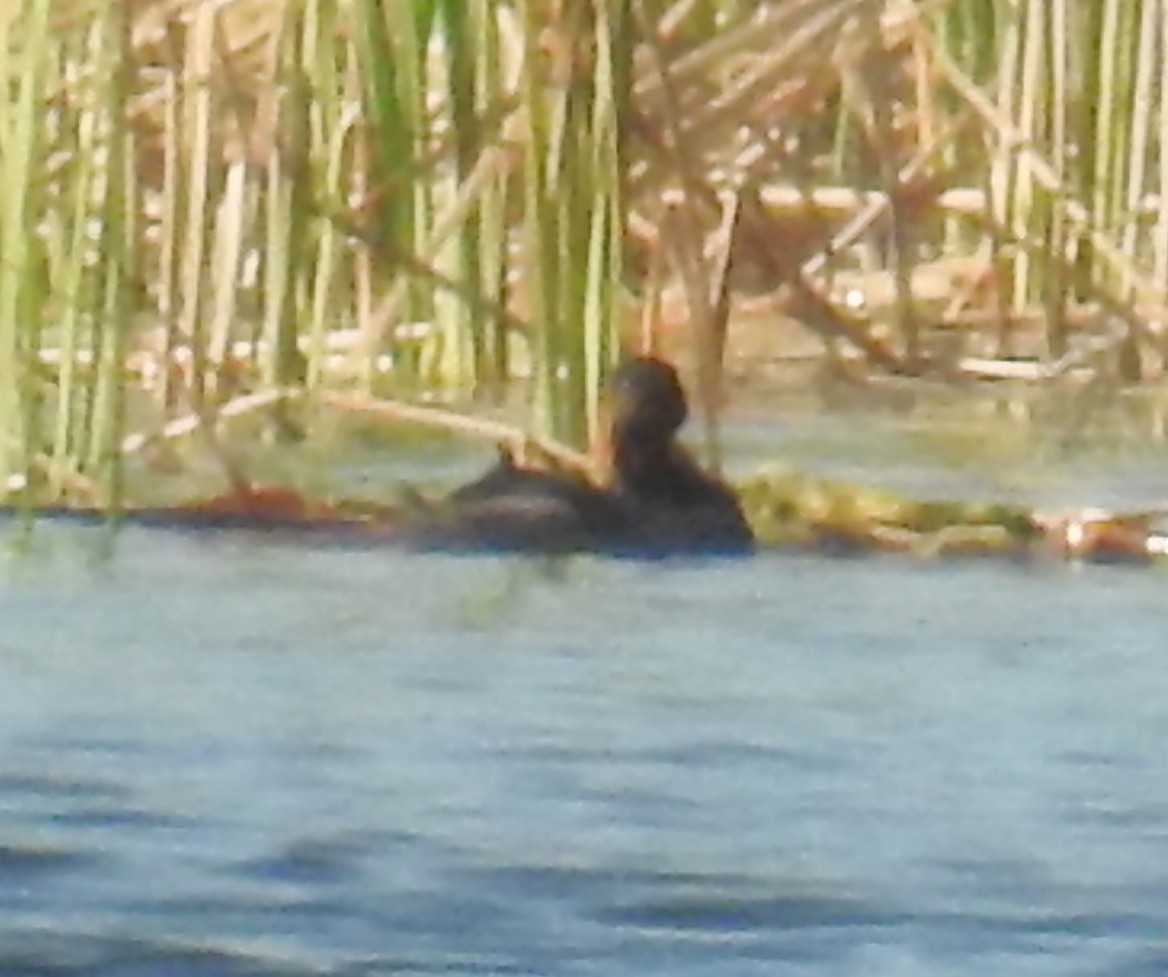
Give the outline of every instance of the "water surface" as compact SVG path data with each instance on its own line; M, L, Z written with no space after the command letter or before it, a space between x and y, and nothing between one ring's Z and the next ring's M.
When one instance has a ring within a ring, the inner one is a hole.
M98 532L48 525L0 564L0 973L16 975L606 975L950 975L1152 977L1168 970L1168 678L1163 637L1168 628L1164 575L1150 570L874 558L847 562L772 555L746 561L639 563L580 558L563 563L319 548L247 535L197 537L127 529L103 556Z

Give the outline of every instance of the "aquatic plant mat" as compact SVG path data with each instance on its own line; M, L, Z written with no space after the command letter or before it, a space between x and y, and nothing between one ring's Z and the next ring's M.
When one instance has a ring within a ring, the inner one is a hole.
M917 500L895 492L812 475L785 468L772 468L734 483L762 550L815 553L842 558L882 552L903 553L917 558L998 557L1013 559L1061 559L1145 563L1168 559L1168 508L1125 513L1096 509L1039 510L1012 504L951 500ZM111 522L187 531L240 531L248 533L276 533L311 544L325 541L361 545L411 545L410 529L443 516L442 505L403 485L395 501L311 496L293 488L236 481L229 491L191 502L128 509L115 516L94 507L50 507L25 511L25 516L96 523ZM561 470L571 461L551 447L532 442L527 446Z

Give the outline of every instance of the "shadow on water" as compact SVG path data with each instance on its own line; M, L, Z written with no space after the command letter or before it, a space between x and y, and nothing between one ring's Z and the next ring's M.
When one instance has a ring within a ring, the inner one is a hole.
M241 537L200 538L129 529L102 563L77 562L85 531L50 527L32 559L0 566L0 975L85 977L450 974L897 975L1154 975L1168 963L1168 784L1160 748L1168 736L1168 675L1161 648L1168 612L1157 573L1116 568L793 558L647 564L581 558L558 564L322 549Z

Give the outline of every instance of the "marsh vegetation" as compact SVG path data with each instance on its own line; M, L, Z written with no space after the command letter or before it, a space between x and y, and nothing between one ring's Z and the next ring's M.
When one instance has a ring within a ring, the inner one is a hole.
M1159 384L1165 372L1164 303L1168 269L1168 12L1153 0L997 0L978 4L897 0L590 0L584 3L478 0L132 0L15 0L0 8L0 64L9 96L0 107L0 247L0 482L8 505L131 506L159 470L246 478L249 457L295 443L351 413L502 435L509 430L481 418L501 403L519 404L520 425L566 447L585 448L598 426L598 391L622 350L665 350L685 365L714 445L728 376L756 376L791 360L860 385L905 376L960 386L1053 387Z

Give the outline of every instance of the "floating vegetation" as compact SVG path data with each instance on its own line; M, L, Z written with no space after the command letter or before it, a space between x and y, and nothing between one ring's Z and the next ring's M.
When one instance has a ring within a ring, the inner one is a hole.
M857 557L867 554L896 553L923 559L994 557L1016 560L1053 559L1144 563L1168 560L1168 509L1126 513L1086 509L1047 512L1014 505L960 501L916 500L886 491L777 469L740 482L736 486L761 551L813 553L831 557ZM369 545L416 546L415 531L443 518L435 503L407 487L400 488L395 502L335 498L319 500L290 488L240 483L220 495L170 506L141 507L125 512L122 518L129 523L165 529L198 530L236 530ZM103 510L76 507L41 509L41 517L100 522L106 518ZM567 549L549 543L548 548L565 556ZM563 461L553 459L554 470L563 471Z
M1030 514L1021 508L977 503L915 501L890 492L822 479L784 470L754 476L739 486L746 511L760 540L773 544L784 544L839 553L856 552L868 549L902 550L923 555L934 555L963 552L1004 552L1032 542L1040 535Z

